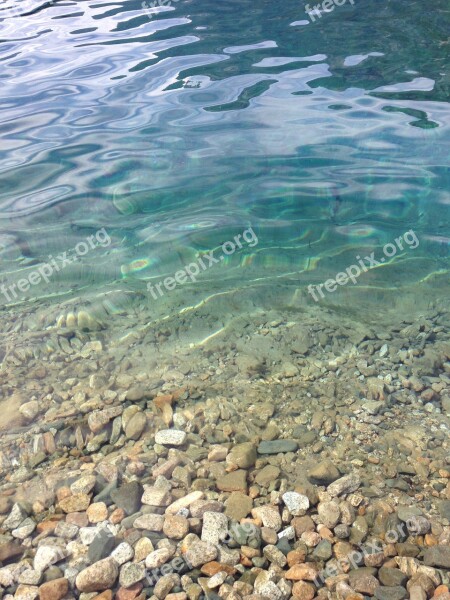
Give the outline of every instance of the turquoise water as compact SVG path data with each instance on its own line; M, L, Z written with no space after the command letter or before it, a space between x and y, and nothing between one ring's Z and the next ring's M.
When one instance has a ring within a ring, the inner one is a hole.
M245 301L265 307L315 305L307 285L321 286L315 297L324 305L362 307L374 302L379 308L405 305L407 311L448 297L450 232L449 221L449 16L447 3L349 1L312 20L301 2L181 0L152 8L137 2L7 0L0 8L1 111L0 262L2 290L0 301L5 318L46 312L39 324L47 326L58 321L61 303L73 301L92 310L109 295L108 315L126 312L139 323L139 302L151 306L151 316L164 318L202 302L233 300L237 311L245 310ZM323 288L327 280L359 263L360 272L354 280ZM364 270L365 259L373 253L378 263Z

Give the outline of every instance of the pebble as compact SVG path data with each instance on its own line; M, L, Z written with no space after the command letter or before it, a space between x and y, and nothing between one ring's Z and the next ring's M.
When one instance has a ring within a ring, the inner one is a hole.
M282 453L295 452L298 448L298 443L293 440L275 440L271 441L262 441L259 445L257 449L258 454L267 455L272 455Z
M201 536L202 541L217 545L222 540L226 538L228 531L228 519L226 515L222 513L212 512L205 512L203 516L203 524Z
M110 557L108 557L93 564L80 572L76 578L76 587L81 592L97 592L109 589L113 586L119 574L118 566L114 559Z
M359 475L355 473L356 474L350 474L338 479L332 483L327 487L327 492L330 496L334 497L339 496L344 494L348 494L357 490L361 484L361 481Z
M39 596L40 600L60 600L65 597L68 592L69 588L69 581L65 578L58 578L51 581L45 583L40 586L39 591Z
M305 515L310 505L308 497L304 495L300 494L296 492L287 492L283 494L282 499L289 511L293 516L301 516Z
M133 559L135 552L130 544L126 542L122 542L112 551L111 556L116 562L120 566ZM149 550L145 556L151 551ZM140 539L146 539L145 537Z
M181 446L185 443L187 435L184 431L173 429L159 430L155 435L155 443L157 444L173 446Z
M126 588L128 588L141 581L145 578L146 572L145 565L141 563L127 563L122 566L120 571L119 580L120 585Z
M198 541L191 545L186 553L185 557L188 563L194 568L198 567L216 559L218 554L217 547L213 544L203 541Z

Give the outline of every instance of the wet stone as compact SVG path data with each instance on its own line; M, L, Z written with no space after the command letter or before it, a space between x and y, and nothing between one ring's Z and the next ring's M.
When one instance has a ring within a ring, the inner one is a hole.
M246 481L247 475L246 471L242 470L238 470L227 474L217 480L217 488L222 491L226 492L230 492L237 491L246 492L247 488L247 484Z
M173 429L168 429L166 430L162 430L157 432L155 436L155 443L157 444L173 446L179 446L183 445L186 439L187 435L184 431Z
M383 587L379 586L375 591L374 596L377 600L403 600L407 597L408 593L405 588L400 586L390 587Z
M424 564L428 566L442 568L446 569L450 569L450 546L438 545L427 549L424 554Z
M283 494L282 499L289 511L293 516L303 516L309 508L310 503L308 497L304 495L300 494L296 492L287 492Z
M249 514L253 506L253 500L248 496L239 492L232 492L226 502L225 514L231 519L238 522Z
M91 563L95 563L102 559L107 557L111 553L114 548L116 544L115 538L108 530L102 530L98 533L97 533L89 547L88 556Z
M263 469L258 472L255 478L255 482L259 485L263 487L267 487L270 483L276 480L280 474L280 470L278 467L271 465L266 465Z
M138 482L134 481L133 482L127 483L111 491L111 499L116 505L118 507L124 510L127 515L131 515L137 512L141 506L141 499L143 492L142 486Z
M281 453L294 452L298 449L298 443L293 440L274 440L272 441L262 441L257 448L257 452L262 455L272 455Z
M407 580L407 576L401 571L399 569L387 567L381 567L378 573L378 577L381 582L384 586L392 587L399 586L404 586Z
M335 481L340 478L340 473L336 467L332 462L327 460L320 463L309 471L308 476L309 480L313 483L319 485L329 485Z
M76 579L76 587L81 592L94 592L101 591L112 588L118 576L118 567L113 558L106 558L88 567L79 573Z

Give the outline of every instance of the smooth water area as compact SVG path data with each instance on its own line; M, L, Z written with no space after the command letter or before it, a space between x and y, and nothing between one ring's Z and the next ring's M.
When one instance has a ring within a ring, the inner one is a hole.
M449 14L446 0L437 0L431 7L418 1L347 1L319 14L307 14L303 2L182 0L151 3L92 0L5 0L0 9L1 94L0 101L1 145L0 232L1 305L7 310L6 323L19 313L36 314L45 307L44 327L58 322L60 303L75 297L92 308L116 290L122 295L108 304L107 314L126 311L128 305L146 302L153 317L164 318L226 295L238 312L246 309L239 299L251 295L251 304L271 307L321 303L356 311L372 303L382 310L396 306L407 313L448 297L450 228L449 223ZM324 288L324 282L342 272L355 277Z

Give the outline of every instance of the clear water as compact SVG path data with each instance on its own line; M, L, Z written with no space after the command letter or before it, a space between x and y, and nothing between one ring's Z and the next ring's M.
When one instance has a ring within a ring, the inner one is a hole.
M18 319L27 316L23 330L53 327L67 306L97 312L104 328L113 324L115 314L128 316L127 328L139 327L150 319L166 319L207 303L211 315L259 308L340 307L357 312L373 304L379 310L399 309L405 315L448 298L450 229L449 224L449 14L447 2L350 0L311 21L302 2L179 0L149 9L136 0L109 2L101 0L5 0L0 7L1 113L0 247L2 292L0 298L6 331L19 328ZM332 292L326 290L316 305L306 286L322 284L373 252L380 264ZM160 283L194 262L201 272L181 283ZM215 319L205 324L193 321L190 326L202 340L215 332ZM72 262L57 258L46 277L32 275L66 251ZM388 258L382 248L409 232L408 243L387 248ZM247 231L240 246L220 246ZM211 250L217 260L207 265Z

